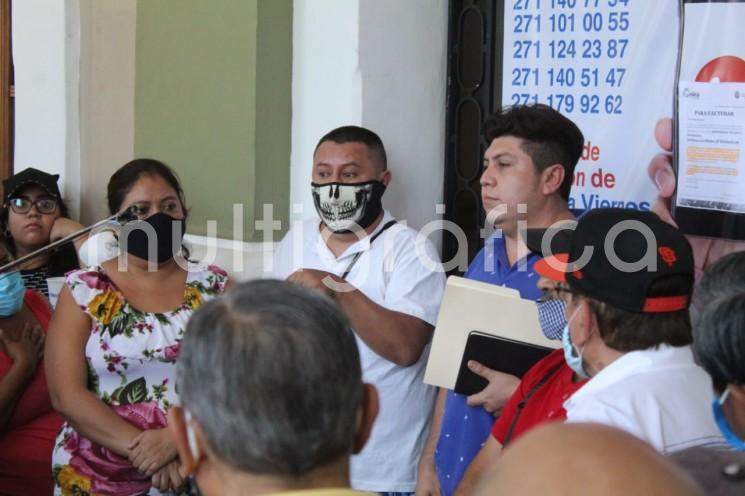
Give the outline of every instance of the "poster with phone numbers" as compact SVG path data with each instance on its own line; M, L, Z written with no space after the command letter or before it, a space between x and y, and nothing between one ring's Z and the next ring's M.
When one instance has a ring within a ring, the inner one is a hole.
M678 45L678 0L505 0L502 105L545 103L573 120L582 130L585 140L582 157L575 171L569 208L581 210L602 207L619 207L648 210L657 191L646 173L651 158L662 151L654 138L655 125L659 119L672 117L675 70Z

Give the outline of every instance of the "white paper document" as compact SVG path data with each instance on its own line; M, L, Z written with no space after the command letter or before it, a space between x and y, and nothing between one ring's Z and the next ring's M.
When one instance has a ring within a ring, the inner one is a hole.
M517 290L453 276L448 278L436 326L424 380L428 384L449 389L454 389L469 333L475 331L555 349L560 346L560 342L547 339L541 330L538 318L537 306L534 301L521 299Z
M705 209L736 213L745 213L745 169L742 164L745 157L745 83L719 83L681 82L679 89L679 158L677 206Z

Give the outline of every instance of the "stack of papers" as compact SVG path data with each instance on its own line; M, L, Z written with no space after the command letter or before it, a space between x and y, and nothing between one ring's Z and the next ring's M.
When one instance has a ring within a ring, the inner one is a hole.
M546 339L539 324L537 307L534 301L521 299L517 290L452 276L448 278L436 326L424 380L427 384L454 390L469 334L474 331L532 345L555 349L560 347L560 341Z

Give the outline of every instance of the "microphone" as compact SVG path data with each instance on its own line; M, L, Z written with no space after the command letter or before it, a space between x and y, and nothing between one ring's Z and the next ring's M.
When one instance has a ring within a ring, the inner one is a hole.
M116 215L115 221L121 224L124 224L131 221L136 220L138 218L135 212L136 209L135 206L131 206ZM109 218L104 220L110 220Z
M58 247L87 234L93 230L112 222L123 224L138 219L135 211L135 207L130 207L121 212L101 220L87 227L85 227L69 235L8 263L0 267L0 274L11 270L29 260L46 253Z

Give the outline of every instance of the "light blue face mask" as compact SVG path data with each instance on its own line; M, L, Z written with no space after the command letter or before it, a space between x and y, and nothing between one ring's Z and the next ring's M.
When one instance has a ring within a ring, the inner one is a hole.
M712 402L713 415L716 423L722 435L734 450L741 451L745 451L745 442L735 434L730 427L722 407L729 394L729 388L719 397L715 397Z
M564 353L564 357L567 364L578 376L584 379L590 378L584 369L582 357L583 349L578 349L571 341L570 329L569 325L576 315L579 308L577 308L574 313L565 326L562 333L562 342Z
M23 304L25 289L24 281L18 271L6 272L0 275L0 317L8 317L13 315L18 312Z

